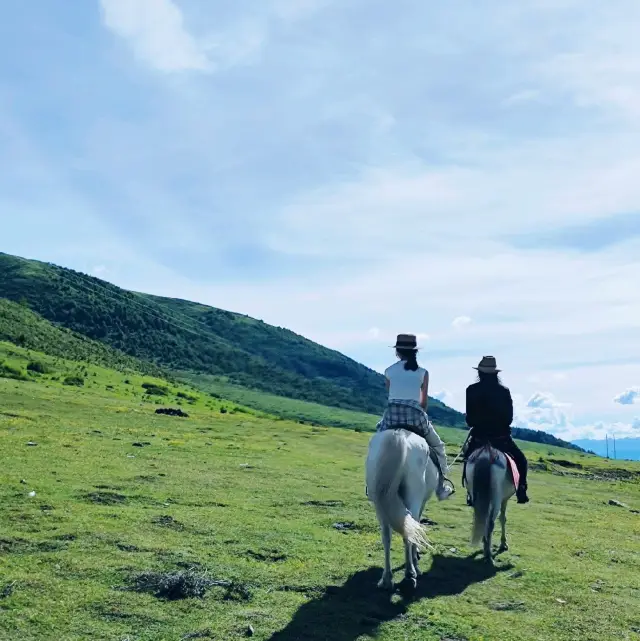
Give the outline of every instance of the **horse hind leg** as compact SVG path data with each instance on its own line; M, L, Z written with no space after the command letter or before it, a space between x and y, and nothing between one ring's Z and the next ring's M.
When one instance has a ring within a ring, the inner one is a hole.
M500 553L508 551L509 548L507 543L506 534L506 517L507 501L503 501L501 508L500 514L501 532L501 543L498 552Z
M492 468L491 483L491 499L485 527L485 535L483 540L484 544L484 557L486 562L493 566L492 541L492 537L495 526L495 522L498 516L499 507L502 503L499 498L500 494L500 483L495 473L495 468Z
M485 561L489 564L493 566L492 543L492 537L494 526L494 520L489 516L486 526L485 535L483 538L483 552Z
M381 534L384 550L384 568L382 576L378 584L379 589L389 590L393 590L393 577L391 565L391 545L392 531L390 525L381 522Z
M420 556L418 546L414 545L412 547L413 564L417 575L419 578L422 574L422 572L419 567L419 562Z
M414 590L417 586L417 578L421 573L418 566L418 546L405 538L405 573L404 582L405 586ZM411 488L410 495L408 502L408 508L411 515L418 523L426 502L424 498L426 490L424 482L418 482L415 487Z

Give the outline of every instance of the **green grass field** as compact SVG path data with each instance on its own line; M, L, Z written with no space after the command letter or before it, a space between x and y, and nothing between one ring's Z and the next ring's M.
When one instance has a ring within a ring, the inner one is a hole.
M640 465L610 461L542 445L524 444L533 468L529 506L510 505L508 531L511 550L499 558L496 570L489 571L468 546L471 516L462 488L450 501L426 506L435 553L422 556L423 577L412 601L379 593L375 587L381 571L382 549L374 513L364 494L363 471L369 434L272 419L238 405L151 378L54 359L0 343L0 360L28 380L0 377L0 640L9 641L241 639L252 630L254 639L279 641L310 640L355 641L377 636L380 640L477 641L605 640L640 639L640 513ZM168 599L140 589L154 578L148 572L182 574L176 591L193 595L200 587L203 597ZM458 429L441 429L452 457L466 433ZM179 402L190 418L155 415L158 406L176 407ZM166 387L165 395L144 394L143 382ZM401 567L402 540L393 536L395 566ZM46 373L27 373L28 362L42 361ZM80 387L63 383L70 376L81 376ZM612 498L629 507L610 506Z

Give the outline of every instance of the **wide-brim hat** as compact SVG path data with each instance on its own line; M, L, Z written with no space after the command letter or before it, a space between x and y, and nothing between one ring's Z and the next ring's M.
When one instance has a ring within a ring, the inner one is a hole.
M399 349L407 349L411 350L414 349L418 349L417 342L417 337L412 334L398 334L397 338L396 343L392 348Z
M483 356L478 366L473 368L480 372L485 373L497 373L501 371L500 369L497 369L497 365L495 357L491 356Z

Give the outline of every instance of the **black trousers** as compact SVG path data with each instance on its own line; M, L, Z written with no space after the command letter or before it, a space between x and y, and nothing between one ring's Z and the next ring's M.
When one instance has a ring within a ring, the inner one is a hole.
M492 445L506 454L509 454L514 460L520 474L520 486L527 489L527 479L528 463L526 457L514 441L511 436L507 436L490 438L479 438L472 435L467 448L466 458L474 451L489 442Z

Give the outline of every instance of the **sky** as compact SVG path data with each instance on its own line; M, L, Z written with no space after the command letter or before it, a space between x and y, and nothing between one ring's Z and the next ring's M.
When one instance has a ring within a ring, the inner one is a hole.
M546 430L563 438L640 436L640 44L637 36L640 8L638 0L491 0L438 2L363 0L241 0L229 4L203 0L51 0L46 3L6 3L0 23L0 250L71 267L135 290L196 300L287 327L381 371L394 361L393 340L402 331L421 335L421 362L430 372L430 392L463 412L465 390L482 355L495 355L514 398L517 425Z

